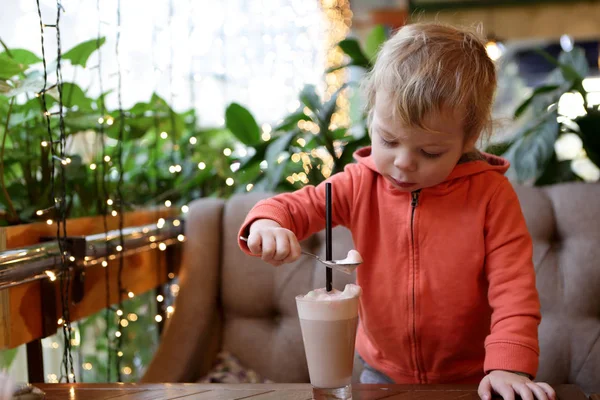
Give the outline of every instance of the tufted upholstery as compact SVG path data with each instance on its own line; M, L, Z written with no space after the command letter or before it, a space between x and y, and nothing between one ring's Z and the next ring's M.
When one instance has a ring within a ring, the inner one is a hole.
M309 382L294 296L324 285L325 271L305 256L295 263L277 268L264 264L260 259L245 256L237 247L236 239L237 231L250 208L266 194L255 193L236 196L227 201L216 199L202 199L191 204L186 227L187 240L184 250L180 278L180 290L175 313L169 321L156 354L143 379L147 382L172 382L195 381L208 371L218 351L223 348L236 355L242 363L269 379L279 382ZM540 331L541 358L538 378L553 383L576 383L588 392L600 392L600 248L600 184L568 184L542 188L516 187L534 242L534 255L543 316ZM333 256L343 258L352 245L350 234L345 228L335 228L334 235ZM324 234L320 233L301 243L305 249L324 256ZM334 287L341 288L354 278L334 271L333 279ZM355 375L360 371L356 363Z

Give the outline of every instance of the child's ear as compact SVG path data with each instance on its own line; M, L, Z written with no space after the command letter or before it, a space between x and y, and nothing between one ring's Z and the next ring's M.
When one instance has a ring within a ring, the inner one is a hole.
M463 148L463 153L466 153L471 152L475 150L475 145L477 141L480 138L476 135L466 139Z

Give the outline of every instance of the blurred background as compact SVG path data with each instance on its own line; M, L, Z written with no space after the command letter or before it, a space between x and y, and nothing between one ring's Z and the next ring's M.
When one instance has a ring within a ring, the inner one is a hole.
M4 3L0 17L0 115L2 188L0 221L7 228L37 223L53 226L74 218L120 219L127 212L162 209L184 217L189 202L200 197L226 197L248 191L289 191L320 182L350 163L354 150L369 144L363 98L357 84L371 66L382 42L396 29L410 22L433 20L478 27L486 39L488 54L497 64L499 83L494 106L495 132L490 140L480 144L482 150L505 156L511 163L509 177L515 182L538 186L571 181L597 182L600 178L600 78L599 73L600 1L588 0L219 0L77 0L16 0ZM73 322L41 341L45 382L56 382L76 376L81 382L138 381L158 345L161 324L174 312L173 301L178 292L177 277L173 273L160 290L141 293L126 292L124 302ZM0 352L0 364L19 380L27 381L27 345L5 345ZM64 372L60 367L67 349L73 359L73 372ZM2 322L10 326L9 312L4 312Z

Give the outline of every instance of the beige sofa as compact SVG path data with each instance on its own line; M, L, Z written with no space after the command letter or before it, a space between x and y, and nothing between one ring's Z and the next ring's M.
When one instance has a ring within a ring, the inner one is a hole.
M237 247L236 237L240 226L249 209L266 194L255 193L235 196L227 201L216 199L201 199L191 204L186 225L187 238L180 272L180 291L175 305L176 309L165 330L158 350L143 379L147 382L194 382L209 371L219 351L225 349L237 356L243 365L276 382L309 382L294 296L324 285L325 273L312 259L305 257L292 264L275 268L263 263L260 259L246 256ZM575 383L588 393L600 392L600 184L566 184L542 188L516 187L534 242L534 256L543 317L540 332L541 357L538 378L553 383ZM350 234L345 228L335 228L333 249L334 257L343 257L352 246ZM302 243L304 249L324 255L324 233L320 232ZM333 280L334 287L341 288L354 278L334 271ZM358 362L355 366L355 377L361 371Z

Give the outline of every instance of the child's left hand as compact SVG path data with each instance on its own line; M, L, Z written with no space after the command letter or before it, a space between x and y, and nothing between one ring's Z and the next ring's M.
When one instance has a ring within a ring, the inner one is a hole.
M494 370L484 377L479 385L478 394L482 400L491 400L492 396L492 391L502 396L503 400L515 400L515 392L524 400L556 400L555 392L551 386L546 383L540 382L533 382L528 378L512 372L499 370Z

